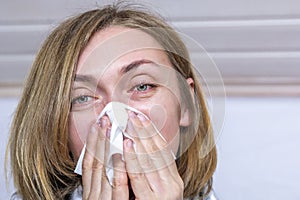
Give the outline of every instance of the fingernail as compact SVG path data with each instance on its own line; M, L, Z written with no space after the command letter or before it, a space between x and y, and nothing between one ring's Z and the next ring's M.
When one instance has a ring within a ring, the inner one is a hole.
M135 118L136 116L136 114L132 111L129 110L128 113L130 118Z
M126 143L126 147L129 148L130 148L134 145L133 144L131 139L127 139Z
M105 118L101 118L101 123L100 121L101 128L104 128L106 126L107 122Z
M107 128L106 133L106 137L109 138L110 138L111 130L110 128Z
M145 116L139 113L137 116L141 121L146 121L146 120Z
M101 119L98 119L96 122L96 123L100 128L101 126Z
M93 134L97 133L97 128L93 125L91 128L91 133Z

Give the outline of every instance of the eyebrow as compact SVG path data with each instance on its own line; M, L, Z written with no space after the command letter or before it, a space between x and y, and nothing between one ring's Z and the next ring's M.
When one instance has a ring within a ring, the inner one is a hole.
M97 81L93 76L89 75L84 75L76 74L74 80L74 81L79 82L90 83L88 84L96 85L97 83Z
M126 73L144 64L148 64L151 63L157 65L156 63L150 60L144 59L140 59L142 60L137 60L132 62L129 64L122 67L120 71L122 75L123 74ZM97 85L97 81L94 77L90 75L86 75L76 74L74 80L74 81L79 82L81 82L88 83L93 85Z
M131 70L135 69L140 66L144 64L149 64L149 63L157 65L156 63L150 60L144 59L140 59L142 60L137 60L132 62L129 64L122 67L120 71L123 74L129 72Z

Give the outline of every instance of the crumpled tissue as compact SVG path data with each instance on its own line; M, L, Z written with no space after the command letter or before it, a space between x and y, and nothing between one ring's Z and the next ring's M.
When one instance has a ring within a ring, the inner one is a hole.
M128 114L127 110L130 110L134 112L143 116L148 119L146 115L134 108L122 103L118 102L109 102L105 107L97 118L97 123L103 115L107 115L111 123L110 142L110 146L108 156L108 167L106 167L106 174L110 184L112 185L112 180L114 175L114 171L112 167L112 156L118 153L122 155L122 159L124 160L123 151L123 137L125 136L133 141L133 146L135 149L134 139L126 133L125 130L127 126L128 118ZM74 172L82 176L82 163L84 155L86 149L86 145L84 145L79 158ZM165 140L158 130L157 132L162 138L165 142Z

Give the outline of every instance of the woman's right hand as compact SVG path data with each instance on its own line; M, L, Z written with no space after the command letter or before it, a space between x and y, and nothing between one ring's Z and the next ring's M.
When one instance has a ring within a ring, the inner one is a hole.
M95 200L102 199L108 200L109 199L120 199L120 200L129 198L128 183L128 179L125 170L125 164L121 157L117 155L113 157L114 168L119 170L114 170L113 187L110 184L106 176L105 168L106 152L108 152L109 144L109 139L108 139L110 128L109 130L110 124L108 118L104 116L101 119L99 125L95 124L91 127L91 130L87 137L86 144L86 150L83 161L82 170L83 199Z

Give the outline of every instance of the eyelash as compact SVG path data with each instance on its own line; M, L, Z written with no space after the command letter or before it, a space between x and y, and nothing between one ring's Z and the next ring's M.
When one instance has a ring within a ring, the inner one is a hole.
M158 87L156 85L148 83L140 83L136 85L131 89L133 92L142 93L147 92L147 91L156 87ZM137 88L141 86L147 86L147 89L144 91L139 91Z
M87 104L89 104L87 103L94 100L95 102L98 98L94 96L88 95L79 95L75 97L71 100L71 105L74 106L79 106ZM157 87L155 84L147 83L139 83L130 89L129 91L136 93L140 93L141 94L146 93L150 90ZM138 87L142 87L140 86L144 86L148 87L144 90L140 91L138 88ZM85 98L85 99L81 99L81 98ZM82 102L78 102L81 101L82 100Z
M84 101L86 102L79 103L81 102L77 102L75 101L79 101L81 97L82 99L84 97L85 98L98 99L96 97L88 95L80 95L72 99L71 104L72 102L72 105L80 104L84 104L88 102L89 100Z

